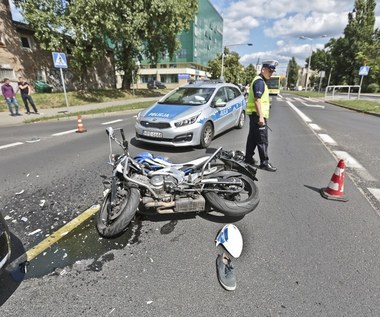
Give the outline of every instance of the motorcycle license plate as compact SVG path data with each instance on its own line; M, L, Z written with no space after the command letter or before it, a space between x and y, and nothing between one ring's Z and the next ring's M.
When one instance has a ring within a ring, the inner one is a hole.
M148 131L144 130L143 133L144 137L145 136L151 137L162 138L162 132L150 131Z

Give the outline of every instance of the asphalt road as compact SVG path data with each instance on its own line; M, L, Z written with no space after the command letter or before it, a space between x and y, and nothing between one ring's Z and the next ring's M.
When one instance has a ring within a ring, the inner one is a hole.
M39 270L50 265L42 258L59 254L53 266L59 268L54 273L11 283L1 290L4 304L0 307L0 316L208 316L380 316L380 268L378 264L380 234L379 201L370 189L380 189L379 152L379 118L315 102L284 96L280 98L273 97L270 122L270 161L279 169L275 174L258 170L258 183L261 201L257 209L236 223L243 235L244 249L240 258L233 261L237 268L237 291L231 292L223 291L216 278L215 261L222 248L214 245L215 235L229 219L191 215L184 217L138 217L122 240L105 241L97 236L91 221L71 233L33 264L30 270ZM2 211L19 243L18 250L28 249L50 233L102 198L101 175L109 175L107 138L103 122L124 119L111 125L125 127L128 138L133 138L133 114L105 118L83 119L87 133L51 135L77 128L75 121L53 122L10 128L1 131L0 145L18 142L24 143L0 150L1 203L4 207ZM350 165L346 171L345 190L349 203L324 200L317 191L328 184L337 164L336 151L348 153ZM132 140L131 154L144 150L167 155L177 162L186 161L204 154L205 150L144 147ZM210 148L244 149L248 127L247 123L244 129L231 131L215 139ZM293 109L300 109L310 121L305 122ZM67 258L77 259L65 267ZM353 164L353 157L359 165Z

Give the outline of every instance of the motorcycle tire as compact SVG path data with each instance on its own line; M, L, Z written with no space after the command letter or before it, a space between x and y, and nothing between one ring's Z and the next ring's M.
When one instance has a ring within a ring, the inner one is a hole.
M234 196L228 197L224 193L208 192L206 191L203 193L206 200L213 209L227 216L238 217L243 216L249 213L254 210L257 206L259 202L259 192L254 180L249 177L245 175L240 176L244 184L244 189L247 193L248 197L242 200L239 200L240 194Z
M112 238L118 236L126 230L129 224L135 215L137 211L140 201L140 194L138 188L128 188L128 192L126 197L121 201L120 205L121 211L119 216L115 219L111 221L108 220L108 205L110 202L111 194L112 193L108 192L97 215L96 220L96 224L97 230L100 235L105 238Z

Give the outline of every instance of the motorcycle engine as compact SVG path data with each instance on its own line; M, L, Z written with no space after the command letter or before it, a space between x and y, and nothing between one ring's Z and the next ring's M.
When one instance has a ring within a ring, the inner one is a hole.
M158 190L162 190L162 189L166 192L171 192L178 184L178 183L177 179L169 175L156 175L150 178L150 182L153 187Z

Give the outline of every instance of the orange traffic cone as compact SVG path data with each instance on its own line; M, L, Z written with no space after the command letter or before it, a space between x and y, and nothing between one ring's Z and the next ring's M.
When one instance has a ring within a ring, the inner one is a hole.
M76 132L78 133L82 133L88 131L85 128L81 118L81 116L79 113L77 119L78 128Z
M327 188L322 188L321 187L320 192L322 196L323 197L327 199L342 201L346 202L349 199L345 196L344 191L344 171L345 165L344 160L340 160L333 175L332 176Z

